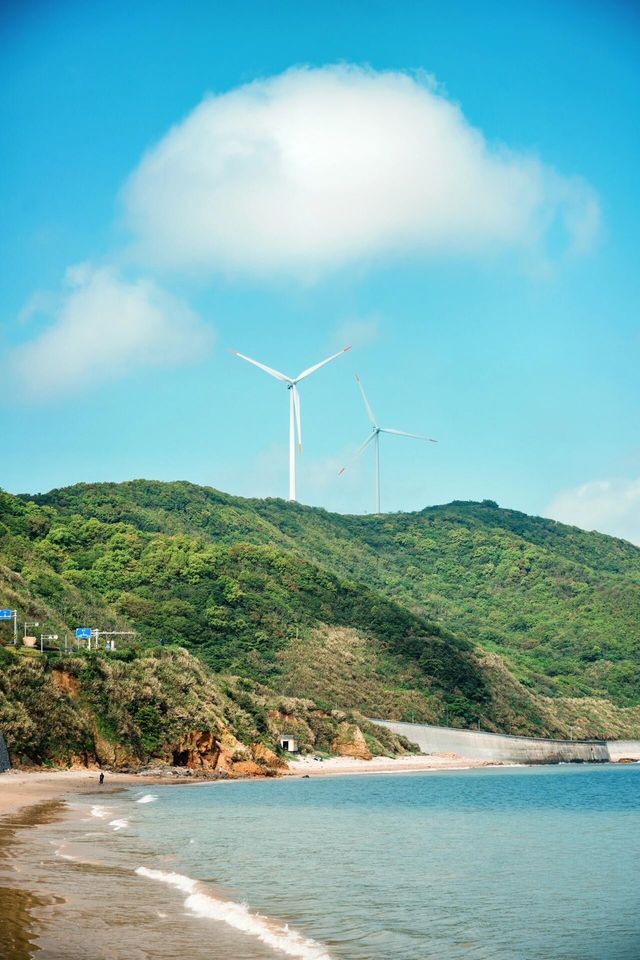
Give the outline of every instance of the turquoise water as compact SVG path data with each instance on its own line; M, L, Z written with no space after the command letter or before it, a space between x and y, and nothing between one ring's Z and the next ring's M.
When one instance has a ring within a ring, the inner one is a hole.
M132 857L140 844L148 852L138 884L162 891L167 903L178 902L197 919L203 957L234 957L240 953L216 953L215 946L223 926L229 926L223 903L245 903L249 911L268 918L274 940L261 938L259 930L243 932L242 918L236 918L236 943L243 942L242 956L270 956L331 957L337 960L582 960L637 960L640 956L640 767L560 767L210 784L196 787L155 787L150 791L158 800L140 805L133 794L114 803L129 824L112 842L135 833L127 849ZM208 911L205 899L190 899L187 878L199 879L215 908Z

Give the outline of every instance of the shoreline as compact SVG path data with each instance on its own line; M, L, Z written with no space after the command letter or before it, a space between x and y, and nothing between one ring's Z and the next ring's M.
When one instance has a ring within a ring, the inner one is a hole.
M39 882L21 867L19 852L39 828L63 819L71 821L74 814L72 800L87 794L113 796L133 786L202 785L209 783L227 784L235 782L352 776L385 775L523 767L529 765L471 759L453 755L429 755L419 754L394 758L380 757L369 760L347 757L316 758L309 755L289 762L289 770L278 778L247 776L227 779L199 776L177 776L171 773L106 773L106 783L100 787L97 770L50 770L8 771L0 775L0 940L11 947L9 956L26 960L37 955L44 945L48 956L62 959L65 953L60 953L69 919L63 912L59 927L55 909L65 902L65 891L57 889L54 882L55 861L40 861Z
M135 785L192 785L208 783L227 783L271 778L255 776L242 776L226 779L196 771L191 775L179 775L168 771L128 773L105 770L106 779L103 786L98 785L99 770L87 769L55 770L36 768L32 770L11 769L0 774L0 822L25 809L44 802L58 800L63 801L73 795L98 792L111 794ZM412 754L398 757L378 756L370 760L341 756L322 758L307 755L289 759L287 770L274 779L295 779L350 775L351 776L455 771L475 769L528 766L514 761L497 761L465 757L451 753L433 754Z
M135 784L146 783L155 785L170 782L167 778L156 776L105 772L108 779L102 787L98 780L99 772L83 770L45 770L37 769L32 771L10 770L0 774L0 822L6 821L15 814L22 813L28 808L51 801L64 801L71 795L79 795L101 791L107 794L115 793Z
M118 792L132 785L184 785L237 782L263 778L252 776L237 777L226 780L197 773L192 776L179 776L169 773L123 773L104 771L106 776L104 785L100 786L98 780L100 771L80 769L53 770L39 768L32 770L10 770L0 774L0 818L4 819L29 807L49 801L63 800L72 795L99 792L107 794ZM398 757L375 757L370 760L348 757L332 757L323 759L307 756L289 760L289 767L278 779L349 775L382 774L475 769L517 765L498 762L466 758L450 754L417 754Z
M41 827L72 815L71 800L84 795L113 796L131 787L186 784L192 786L210 783L226 784L239 781L274 779L282 780L341 775L396 774L429 770L452 770L495 765L458 758L417 755L397 758L381 757L370 761L345 757L316 760L310 757L290 762L289 769L278 778L240 777L229 780L203 776L177 776L171 773L106 773L105 783L100 787L98 770L9 770L0 774L0 941L9 946L10 956L26 960L40 952L42 940L55 950L59 949L62 928L57 927L54 915L50 912L60 894L42 897L42 891L16 868L16 844L24 843L23 831L29 834ZM50 871L53 878L54 866L52 862Z

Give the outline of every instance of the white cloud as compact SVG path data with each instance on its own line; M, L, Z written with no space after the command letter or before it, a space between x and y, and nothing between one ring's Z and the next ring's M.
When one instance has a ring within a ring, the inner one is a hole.
M10 358L13 371L22 393L36 397L70 393L102 381L118 379L129 372L133 366L172 366L193 359L211 342L212 334L189 307L147 279L125 280L112 268L82 264L69 269L66 276L66 289L53 310L50 324L34 339L15 348Z
M544 513L554 519L588 530L595 530L628 540L640 546L640 478L629 480L609 480L593 481L573 489L562 492L555 496Z
M528 249L536 260L544 255L545 243L578 253L589 247L599 226L599 207L593 190L578 178L564 177L530 155L488 144L481 132L470 125L460 110L426 78L341 65L316 69L297 68L205 100L148 152L124 188L125 216L134 234L137 255L154 264L189 270L219 269L248 274L287 273L312 278L322 271L361 259L398 254L459 254L477 256L513 247Z

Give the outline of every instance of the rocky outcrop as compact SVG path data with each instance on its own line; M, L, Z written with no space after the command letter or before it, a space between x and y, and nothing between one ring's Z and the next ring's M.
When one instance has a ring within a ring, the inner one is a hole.
M73 699L78 698L80 691L80 681L77 677L63 670L53 669L51 673L52 680L57 688L65 693Z
M340 756L346 756L366 760L371 760L372 756L362 732L358 726L344 721L339 724L337 735L332 744L332 752Z
M254 761L264 769L273 769L277 771L284 771L288 769L288 765L286 761L272 750L263 744L259 743L253 745L251 750Z
M171 748L171 765L181 767L186 767L194 771L227 775L231 777L258 776L273 776L285 771L287 767L286 762L264 744L255 744L248 748L229 733L225 732L218 738L210 731L193 731L179 744Z
M211 731L191 731L180 743L172 745L167 751L167 759L173 766L186 767L193 770L215 770L221 755L221 746L219 742Z
M246 748L230 734L226 732L218 736L209 730L193 730L181 739L179 743L168 746L165 751L165 761L171 765L178 767L184 767L196 771L214 771L230 773L235 762L245 759L248 755Z

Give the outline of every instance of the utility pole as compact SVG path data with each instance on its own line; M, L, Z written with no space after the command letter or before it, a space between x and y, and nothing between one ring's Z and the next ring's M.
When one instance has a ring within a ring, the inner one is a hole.
M58 641L58 635L52 634L48 635L40 634L40 650L42 654L44 651L44 640L51 641Z

